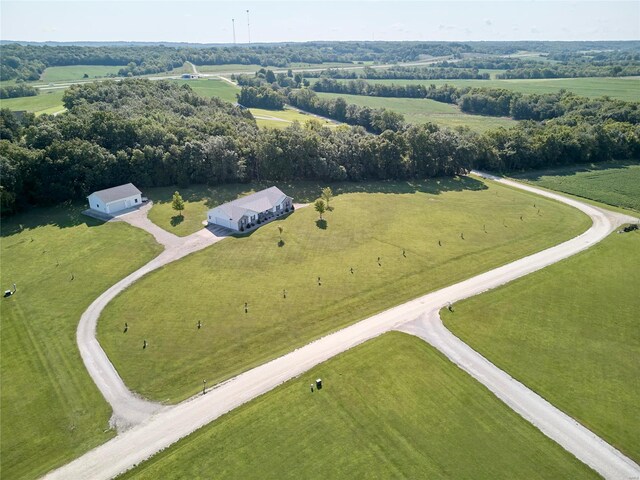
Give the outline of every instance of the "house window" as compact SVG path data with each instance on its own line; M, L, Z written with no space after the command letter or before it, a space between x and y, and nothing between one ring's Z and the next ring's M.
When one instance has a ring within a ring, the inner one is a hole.
M96 208L99 208L99 204L96 204Z
M138 199L137 198L134 200L136 204L137 202L138 204Z

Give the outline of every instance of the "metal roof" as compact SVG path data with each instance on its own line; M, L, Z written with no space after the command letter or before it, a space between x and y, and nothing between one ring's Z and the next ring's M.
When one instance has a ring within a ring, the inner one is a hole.
M215 207L221 209L231 219L238 219L248 212L261 213L274 207L281 202L287 195L275 186L263 190Z
M94 195L104 202L106 204L125 198L136 195L141 194L141 191L136 188L132 183L122 185L94 192L90 195Z

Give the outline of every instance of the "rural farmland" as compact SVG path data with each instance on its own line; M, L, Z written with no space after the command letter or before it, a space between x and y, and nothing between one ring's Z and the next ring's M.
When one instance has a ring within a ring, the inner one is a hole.
M496 2L359 2L319 4L200 2L195 9L178 2L87 2L72 8L56 1L3 3L0 39L0 339L0 475L4 479L253 478L624 479L640 478L640 342L637 325L640 284L640 43L637 5L632 2Z

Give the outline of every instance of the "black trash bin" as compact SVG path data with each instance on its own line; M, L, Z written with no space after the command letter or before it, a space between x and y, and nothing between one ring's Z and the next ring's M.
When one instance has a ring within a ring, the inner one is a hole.
M316 386L317 390L323 389L322 388L322 379L318 378L316 381Z

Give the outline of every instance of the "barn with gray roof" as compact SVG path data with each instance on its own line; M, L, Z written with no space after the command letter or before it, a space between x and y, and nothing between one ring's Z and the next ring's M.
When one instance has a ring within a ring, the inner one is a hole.
M107 214L113 214L132 207L138 206L142 203L141 192L131 183L126 184L94 192L87 197L90 209Z

